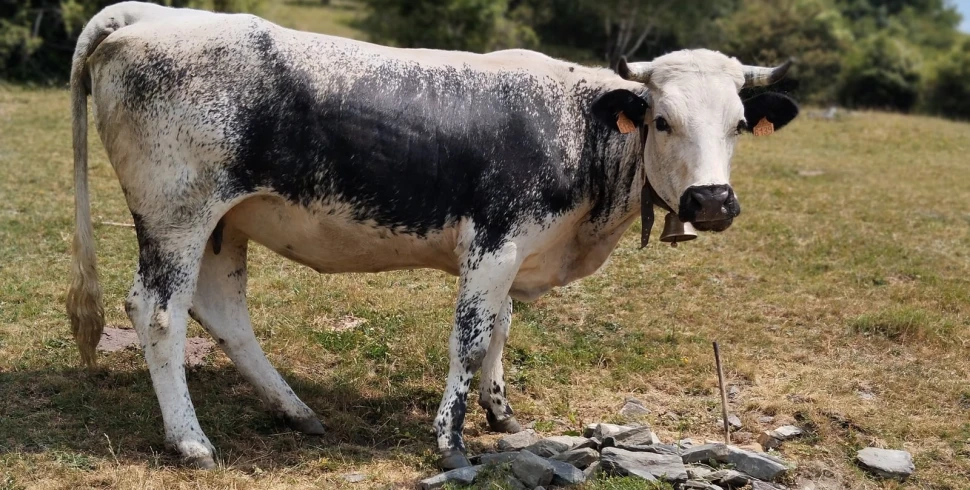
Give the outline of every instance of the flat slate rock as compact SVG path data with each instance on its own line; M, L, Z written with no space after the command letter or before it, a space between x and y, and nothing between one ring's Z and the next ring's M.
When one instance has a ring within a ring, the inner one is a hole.
M555 486L567 486L580 484L586 482L586 477L583 471L570 463L548 459L546 461L552 465L553 469L553 478L551 484Z
M751 486L751 490L788 490L788 487L783 486L778 484L771 483L758 480L753 480L750 482Z
M787 467L780 462L762 455L719 443L702 445L684 449L682 453L682 459L684 463L705 463L709 461L733 465L735 469L756 479L770 481L774 480L785 474Z
M633 452L611 447L603 449L601 461L605 469L621 475L634 475L643 478L646 473L654 479L660 479L671 482L682 482L688 480L687 470L679 456L640 452Z
M618 413L620 416L632 419L638 419L648 415L652 412L643 405L639 400L628 398Z
M590 438L595 438L601 441L608 437L640 426L635 424L625 425L620 425L604 423L599 423L597 424L591 424L587 425L584 431L584 436Z
M738 471L727 469L722 469L714 472L703 479L722 486L732 487L742 487L748 484L752 479L747 475Z
M785 425L777 428L770 432L772 436L782 440L788 440L799 436L803 434L803 430L797 426L789 425Z
M785 425L770 431L761 432L757 440L760 445L766 449L776 448L780 446L782 442L792 439L801 435L803 432L800 428L790 425Z
M549 460L538 456L528 451L521 451L516 459L512 461L511 466L513 474L529 488L535 488L541 486L549 485L552 481L554 473L554 467Z
M589 439L583 437L571 436L555 436L543 439L527 447L523 448L523 450L545 458L551 457L557 454L574 449L578 449L592 446L593 442Z
M587 481L594 479L596 477L602 466L602 464L600 461L596 461L588 466L587 468L583 470L584 475Z
M700 481L696 481L692 480L686 482L682 484L679 488L683 490L724 490L723 487L711 483Z
M593 463L599 460L599 454L594 448L582 448L580 449L574 449L557 454L550 459L567 463L579 469L584 469Z
M483 465L498 465L512 462L519 454L518 450L509 452L491 453L486 453L470 458L473 463Z
M680 455L682 449L672 444L662 444L640 445L629 445L622 443L615 445L616 448L635 452L646 452L658 454L673 455Z
M871 473L884 478L903 480L907 478L916 470L910 453L905 451L874 448L866 448L861 450L857 454L857 460L862 468Z
M642 426L627 430L605 437L602 443L602 447L617 447L621 444L629 446L644 446L653 444L659 440L651 430L649 426Z
M474 466L455 469L435 476L421 481L419 484L422 490L434 490L440 488L449 483L465 485L470 485L484 466Z
M715 470L705 465L699 464L695 464L693 465L687 465L687 469L688 475L691 480L709 480L708 476L714 473Z
M523 431L503 437L498 441L497 446L500 451L518 451L538 442L541 438L533 429L528 429Z

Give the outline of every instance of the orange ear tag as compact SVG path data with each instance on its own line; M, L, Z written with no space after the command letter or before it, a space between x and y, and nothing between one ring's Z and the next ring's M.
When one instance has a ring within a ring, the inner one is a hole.
M622 112L620 112L617 118L617 126L619 130L623 134L627 134L636 131L636 127L634 123Z
M755 127L754 127L752 131L755 136L766 136L771 135L774 131L774 124L767 120L767 118L762 118Z

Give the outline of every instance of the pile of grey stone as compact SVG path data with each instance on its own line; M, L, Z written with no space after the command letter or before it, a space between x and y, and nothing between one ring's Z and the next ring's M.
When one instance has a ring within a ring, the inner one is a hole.
M507 436L498 441L497 452L483 454L470 458L474 466L448 471L420 482L420 487L427 490L439 488L449 483L472 485L486 478L490 481L502 480L507 488L529 490L550 487L570 487L603 476L630 476L650 481L667 481L679 489L706 490L725 490L745 487L760 490L782 489L787 488L777 483L789 470L789 465L777 457L720 443L694 444L687 440L670 443L663 443L647 425L619 425L600 423L587 426L582 436L558 436L542 438L531 429Z

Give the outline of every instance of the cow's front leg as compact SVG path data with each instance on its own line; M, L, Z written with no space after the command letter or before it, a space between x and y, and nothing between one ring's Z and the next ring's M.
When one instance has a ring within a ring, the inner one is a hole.
M504 346L508 338L512 315L512 303L511 298L507 298L494 324L489 345L482 368L481 381L479 395L479 404L485 410L487 421L491 429L496 432L513 433L521 431L521 427L513 415L513 411L507 399L502 360Z
M441 464L446 470L469 465L462 436L468 392L472 378L481 365L491 340L492 330L496 320L507 306L508 292L519 265L515 244L508 242L494 251L484 251L473 248L463 255L454 326L450 339L450 366L445 391L434 424L439 451L442 457Z

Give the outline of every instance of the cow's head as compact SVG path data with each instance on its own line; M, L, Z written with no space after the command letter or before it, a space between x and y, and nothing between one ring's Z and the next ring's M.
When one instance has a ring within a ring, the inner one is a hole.
M651 62L631 63L621 62L617 71L623 78L644 84L647 90L645 97L623 90L607 93L597 104L610 104L615 118L630 113L646 136L644 151L645 173L655 195L684 221L693 223L700 230L722 231L728 228L740 211L740 204L730 184L731 160L738 137L745 132L752 132L762 119L767 119L756 132L769 133L768 122L777 130L790 122L798 114L798 107L790 98L776 93L766 93L742 101L739 94L742 88L769 85L781 79L789 68L790 62L774 68L741 65L738 60L710 50L684 50L662 56Z

